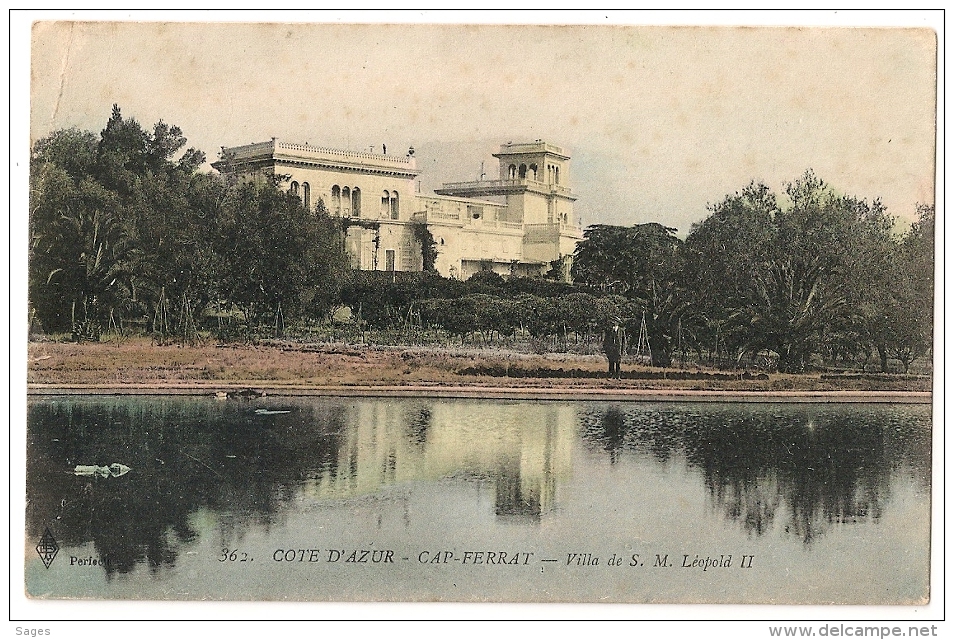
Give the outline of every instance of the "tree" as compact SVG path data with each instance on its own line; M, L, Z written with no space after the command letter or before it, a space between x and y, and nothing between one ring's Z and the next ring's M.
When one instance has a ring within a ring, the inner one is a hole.
M565 330L574 333L578 336L585 336L595 332L609 320L609 317L601 321L598 317L599 299L589 293L574 293L558 299L558 305L562 316Z
M94 338L118 312L120 324L124 314L160 318L163 332L170 321L181 329L194 327L194 314L201 312L212 294L213 260L210 237L215 207L197 211L193 208L199 198L195 191L217 190L217 180L196 173L205 156L191 147L177 158L186 142L180 128L159 121L149 133L133 119L124 119L116 104L101 135L71 129L56 132L34 144L31 173L31 299L39 317L50 328L64 328L68 318L86 326L80 333Z
M515 300L523 328L534 338L542 340L554 335L558 332L563 319L554 303L554 299L525 294L520 294Z
M281 189L281 178L261 185L249 183L232 187L223 207L220 231L216 239L216 249L223 261L220 284L223 295L241 309L250 325L260 325L267 319L275 324L279 334L286 318L317 318L327 314L337 301L342 280L348 269L339 229L333 219L325 211L307 212L297 196Z
M437 245L433 235L424 221L411 221L411 228L414 235L421 248L422 262L422 271L432 273L437 273L435 265L438 254Z
M764 184L752 182L745 189L710 207L711 215L693 226L682 248L683 264L681 279L689 309L683 326L684 332L699 351L708 350L714 358L718 353L729 354L735 359L741 356L750 339L748 326L738 321L734 314L755 304L755 291L752 285L761 269L768 263L770 249L775 241L774 217L778 209L775 195Z
M918 205L919 218L904 235L897 247L894 268L891 272L893 279L889 306L885 313L885 344L890 355L900 361L906 374L912 361L930 351L933 341L934 273L934 207L930 205Z
M879 353L882 371L887 371L887 316L893 303L892 291L895 285L898 254L898 239L891 233L895 222L878 199L869 205L865 200L844 196L839 199L842 206L851 213L851 228L846 234L848 240L840 251L840 259L844 265L845 290L848 303L848 312L832 323L823 339L834 357L836 350L848 355L864 353L866 363L873 349Z
M890 231L893 221L878 200L871 204L853 197L839 195L809 170L800 178L785 188L791 205L776 212L777 240L765 270L756 281L758 296L753 312L748 318L752 322L754 345L770 348L779 354L780 370L791 372L804 370L811 354L820 352L827 335L833 332L845 333L864 326L876 313L883 286L878 277L890 252Z
M739 357L767 348L778 354L780 371L793 372L804 370L812 355L825 351L854 352L883 333L889 263L892 253L891 220L882 204L837 194L810 170L786 187L787 206L779 206L773 193L764 185L754 184L711 208L712 215L694 228L685 242L686 286L698 321L722 334L718 342Z
M193 148L182 151L187 141L180 129L160 121L148 132L133 118L124 119L118 106L114 105L112 114L100 136L98 147L98 180L120 198L124 228L137 249L138 262L133 266L135 298L149 314L153 331L164 334L171 331L183 337L194 336L197 318L214 296L215 257L212 250L212 240L219 211L211 203L222 203L225 187L217 177L196 173L205 158L203 153Z
M466 296L462 298L450 300L444 299L438 299L432 302L430 306L435 316L435 323L453 336L459 336L463 345L465 337L478 329L478 321L476 305L477 301L473 296Z
M56 132L34 144L31 160L30 269L30 298L37 317L48 330L72 329L75 334L94 338L117 317L120 325L124 314L148 319L154 332L194 337L199 317L212 301L239 305L253 324L273 317L279 326L285 317L322 318L338 303L341 286L349 273L339 223L329 215L320 199L314 212L306 211L298 198L282 189L280 179L260 187L197 171L206 159L202 152L186 146L182 130L161 120L147 131L134 118L125 118L116 104L100 136L73 129Z
M484 293L493 295L501 293L505 286L505 279L499 274L489 269L479 271L471 275L465 282L468 290L474 293Z
M574 281L599 287L608 292L617 293L639 303L645 318L652 355L652 366L670 366L679 320L686 308L678 289L678 275L680 271L679 250L681 243L674 234L675 230L656 223L648 223L629 227L595 225L586 229L574 255L572 274Z
M352 275L349 258L344 247L344 231L340 224L340 219L333 217L327 209L323 200L320 197L311 215L305 218L306 238L307 245L305 258L309 266L309 290L306 296L305 318L316 320L326 317L341 303L341 291Z
M35 143L31 157L30 190L30 248L29 279L31 303L46 330L70 330L76 338L97 338L113 314L129 298L131 266L133 250L119 216L119 200L92 177L95 167L95 135L70 128L56 133Z

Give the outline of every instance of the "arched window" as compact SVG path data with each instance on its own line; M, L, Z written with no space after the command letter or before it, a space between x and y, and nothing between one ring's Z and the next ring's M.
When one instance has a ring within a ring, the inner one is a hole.
M399 197L398 192L393 192L391 198L391 208L390 215L391 219L395 220L399 219Z
M526 178L527 168L525 164L520 164L518 172L518 176L521 180Z
M341 195L342 205L342 217L351 217L351 192L349 187L343 187Z
M361 192L359 188L355 187L352 191L352 215L355 217L361 217Z
M311 206L310 199L310 184L306 182L302 184L303 199L303 203L306 210L310 210Z
M383 193L381 200L381 204L380 217L384 218L389 216L390 212L390 192L386 190Z
M560 170L559 166L555 166L554 168L555 172L555 182L556 184L560 184Z
M290 191L293 195L298 196L299 196L299 184L296 180L291 183Z
M337 216L341 216L341 191L339 185L333 185L331 192L331 199L332 213Z
M508 172L509 179L515 179L517 170L516 165L512 164L510 165L509 166L509 174Z
M529 167L530 171L530 176L532 180L537 180L537 165L532 163Z

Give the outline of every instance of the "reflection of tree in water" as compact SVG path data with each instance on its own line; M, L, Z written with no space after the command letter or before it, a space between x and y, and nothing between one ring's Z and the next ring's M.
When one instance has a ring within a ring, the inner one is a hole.
M611 463L616 464L619 459L619 454L623 447L624 439L626 432L626 422L622 411L618 407L611 406L602 416L601 424L602 432L599 436L599 439L604 448L609 454Z
M623 451L637 451L651 456L661 462L666 462L672 457L677 444L681 426L687 416L665 414L653 409L624 409L617 405L611 405L602 412L583 412L580 418L585 442L598 443L609 455L612 465L618 462Z
M693 413L677 407L664 413L653 409L609 407L602 411L582 414L583 440L606 450L614 464L624 451L643 453L663 461L681 451L691 466L701 470L710 495L729 519L740 522L746 530L760 536L770 529L784 504L788 517L784 530L809 544L835 524L879 520L890 497L891 472L905 466L924 488L930 485L930 434L923 417L910 417L911 408L838 408L800 407L717 410Z
M416 407L407 411L403 422L406 426L405 431L407 441L423 449L426 442L428 433L432 428L432 417L430 409L426 407Z
M206 509L220 513L222 544L241 538L252 523L267 526L282 514L282 506L294 497L296 487L304 480L336 472L340 436L345 424L340 408L296 407L286 415L256 415L250 403L228 401L226 405L203 400L192 402L135 399L61 403L36 403L29 408L28 425L27 523L29 536L37 538L48 525L62 547L92 543L100 557L108 558L107 575L127 572L143 561L154 571L164 565L174 566L180 546L199 537L190 521L197 510ZM76 464L107 464L118 461L131 467L133 471L119 478L77 477L70 472Z
M763 412L735 421L703 421L698 429L686 434L687 457L693 465L703 470L707 488L730 516L740 519L749 531L761 534L771 525L780 501L786 502L789 520L785 525L787 531L809 544L833 524L880 518L890 493L890 469L884 444L883 429L875 420L869 421L850 414L839 414L815 420L796 414L773 416Z
M340 489L357 486L360 466L364 474L360 491L374 491L404 472L404 479L446 475L465 467L494 480L496 518L536 523L555 506L555 457L567 453L569 439L560 440L558 413L526 415L532 425L491 446L477 447L474 459L458 448L483 443L484 432L453 431L427 403L403 404L394 423L385 412L363 434L354 426L363 414L350 403L305 402L292 405L288 414L255 415L256 403L202 399L98 399L32 402L28 417L28 535L36 541L48 525L61 546L93 545L100 556L109 558L107 575L128 572L141 563L153 569L174 565L183 546L198 539L206 512L214 514L221 547L235 547L250 528L277 524L304 487L327 486L333 495L353 495ZM681 459L700 472L715 506L757 536L778 524L809 544L835 523L879 519L888 499L890 473L906 474L930 490L930 417L917 408L733 407L695 409L677 405L616 405L581 413L584 443L607 454L614 465L626 456L645 456L663 463ZM125 463L134 470L119 478L78 477L70 473L76 464L106 464Z

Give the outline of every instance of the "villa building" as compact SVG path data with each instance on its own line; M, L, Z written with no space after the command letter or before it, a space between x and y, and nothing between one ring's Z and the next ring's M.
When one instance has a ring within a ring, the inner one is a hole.
M562 148L539 140L531 143L501 145L498 153L499 179L445 184L433 194L416 193L415 185L418 174L413 148L404 156L349 151L274 140L222 149L222 157L211 166L223 173L230 173L244 180L264 180L269 175L289 175L288 187L311 211L321 198L329 212L347 222L346 249L356 270L421 271L424 267L420 231L426 227L436 244L437 256L434 267L444 277L465 279L478 272L490 270L502 275L541 275L556 269L568 279L571 256L583 234L573 212L574 196L569 187L569 154Z

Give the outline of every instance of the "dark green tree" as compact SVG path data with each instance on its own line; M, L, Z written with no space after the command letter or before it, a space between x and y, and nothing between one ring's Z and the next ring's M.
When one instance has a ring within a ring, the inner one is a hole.
M131 274L134 251L121 220L119 198L96 180L96 139L94 134L71 129L57 132L35 143L31 157L30 186L30 208L29 295L32 308L44 328L49 331L71 331L75 338L97 339L115 312L121 308L131 295Z
M683 268L680 276L689 308L682 325L684 341L693 342L697 352L708 351L714 358L719 354L737 359L750 341L749 327L737 321L738 310L754 307L756 294L752 283L768 262L772 245L775 240L774 216L778 210L775 195L763 184L753 182L743 190L710 207L711 215L701 222L694 224L682 248Z
M754 184L711 208L713 215L694 227L685 242L686 292L694 310L689 319L702 329L696 337L737 357L764 349L778 353L780 370L788 372L803 371L814 354L855 354L867 344L886 344L885 312L889 303L890 262L893 254L892 220L879 200L872 203L836 193L809 170L802 177L786 186L786 206L779 206L774 195L765 185Z
M225 298L240 308L251 326L270 325L280 334L285 323L293 319L323 317L337 303L341 284L348 269L338 225L323 211L307 212L299 198L282 188L281 178L261 185L248 183L234 187L223 205L220 231L216 240L216 250L223 262L220 277L221 291Z
M779 210L775 216L776 240L766 268L756 278L756 304L741 316L751 324L753 344L759 348L769 348L778 353L780 370L790 372L804 370L812 354L821 352L827 335L871 332L870 319L877 316L884 283L877 278L886 258L890 256L890 229L893 222L878 200L871 204L853 197L839 195L810 171L785 188L791 205Z
M411 226L413 234L421 249L422 261L422 271L430 273L437 273L435 266L438 254L437 245L433 235L425 222L419 221L412 221Z
M198 315L202 313L214 294L215 257L211 248L218 211L207 202L221 202L224 196L224 187L218 178L197 173L206 156L194 148L183 150L187 141L180 129L160 121L148 132L133 118L124 119L118 106L114 106L112 114L100 136L98 147L98 180L120 197L125 232L137 249L137 262L134 266L134 298L149 316L153 330L162 334L170 332L186 337L194 336Z
M213 260L209 231L214 227L214 208L196 211L197 191L220 191L216 180L196 173L205 156L195 149L182 150L186 140L179 129L159 121L150 133L132 119L125 119L115 104L110 118L100 135L74 130L58 131L34 144L31 166L31 300L37 315L48 328L63 329L69 322L83 328L78 332L92 338L111 323L121 323L123 316L145 316L165 329L195 330L194 316L203 309L212 292Z
M586 229L574 255L572 274L574 281L600 288L607 292L619 294L638 303L645 318L653 366L670 366L679 321L686 308L679 291L680 258L679 253L681 242L674 234L675 230L656 223L648 223L629 227L595 225ZM643 316L634 322L638 328Z
M930 205L918 205L918 219L903 236L897 247L894 267L890 272L893 277L890 302L885 314L885 342L889 354L901 362L905 373L909 371L910 364L915 359L930 352L933 341L934 275L934 207Z

